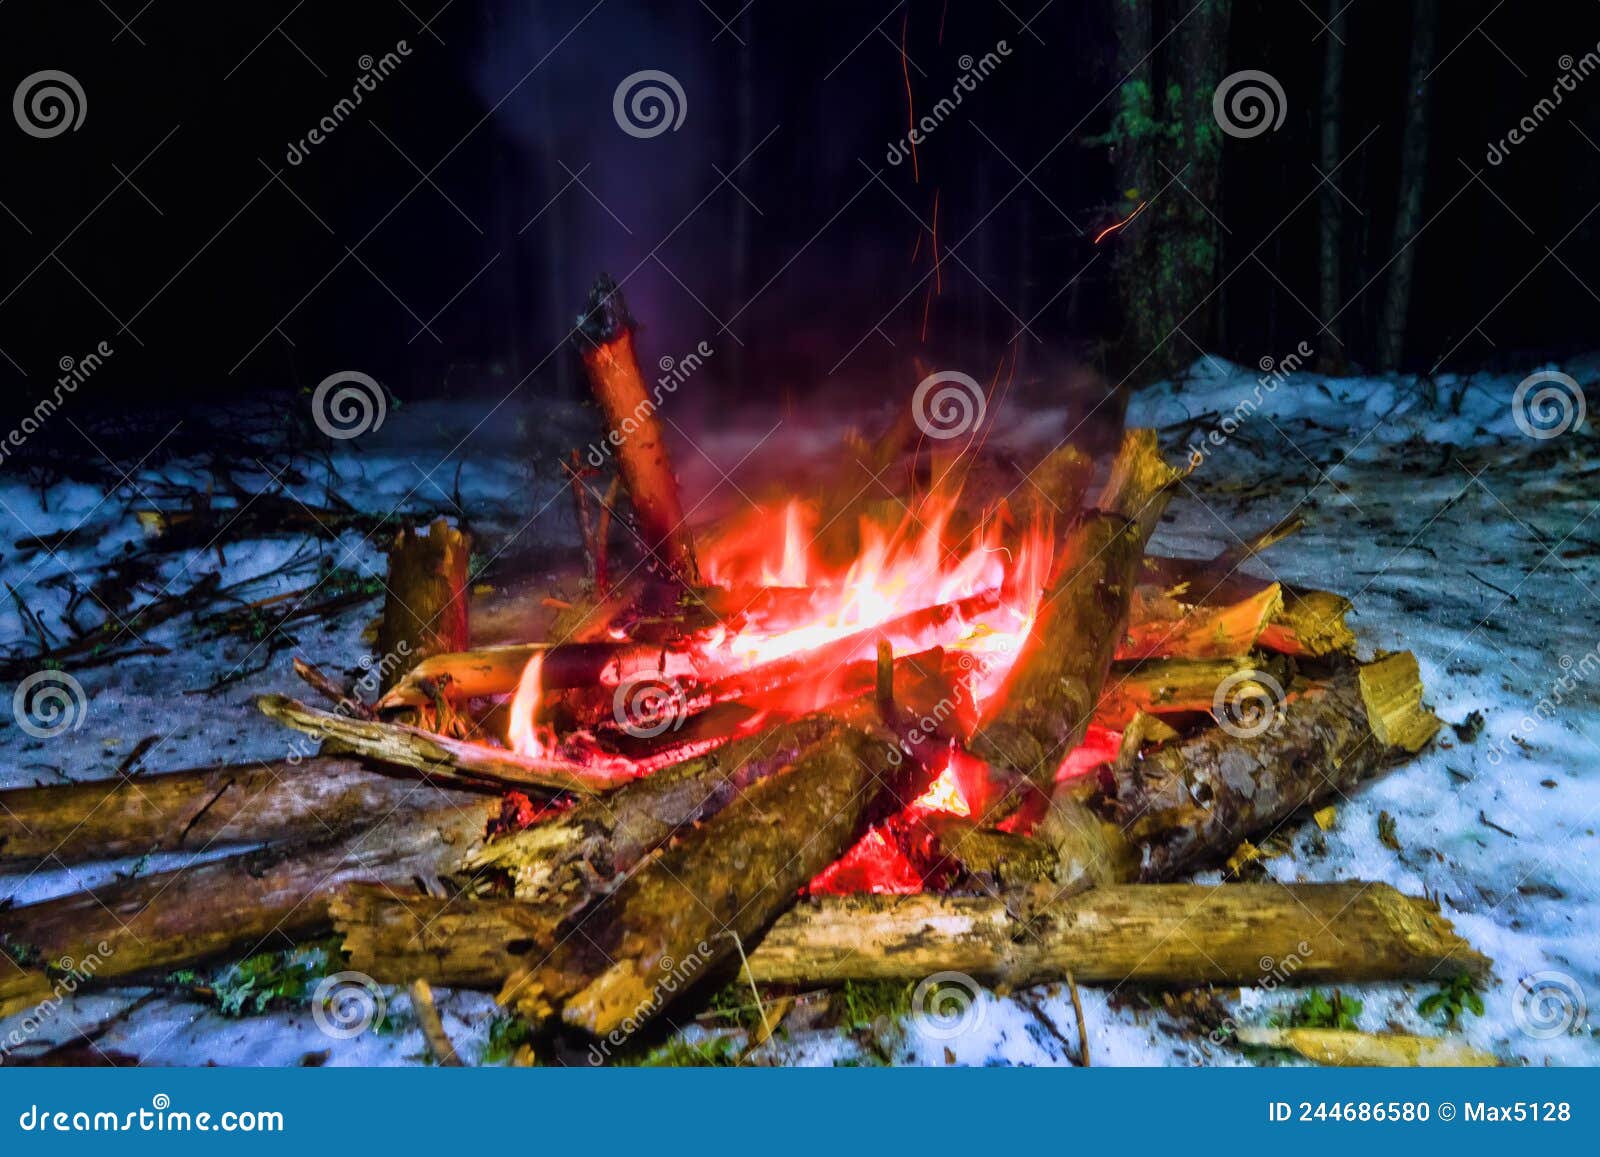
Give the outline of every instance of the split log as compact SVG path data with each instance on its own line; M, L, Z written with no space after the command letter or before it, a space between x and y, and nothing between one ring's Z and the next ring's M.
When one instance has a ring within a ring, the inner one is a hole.
M1260 645L1272 651L1297 656L1316 657L1354 653L1355 637L1345 621L1353 606L1347 598L1327 591L1279 585L1283 604L1275 609L1260 636ZM1255 597L1276 584L1244 573L1217 561L1146 557L1140 581L1165 591L1176 603L1189 606L1216 606L1240 603Z
M469 645L466 587L471 547L469 536L440 517L424 529L404 528L396 536L389 554L387 591L377 639L382 690L388 690L410 666L431 655L462 651Z
M146 972L164 971L232 953L245 954L328 932L331 926L327 899L336 886L358 880L433 879L455 848L478 836L499 808L498 801L463 797L415 784L409 803L357 831L338 832L314 843L273 848L195 866L115 882L53 900L0 912L0 946L38 964L0 976L0 1017L27 1007L50 995L54 968L88 970L96 985Z
M1140 546L1146 544L1158 524L1172 493L1189 472L1171 466L1160 453L1156 432L1151 429L1129 429L1125 433L1098 504L1099 510L1121 514L1138 526Z
M148 854L193 851L234 844L303 840L308 832L348 828L386 815L418 792L416 781L380 775L353 759L320 758L204 768L116 780L0 791L0 814L7 818L0 835L0 864L25 863L62 865Z
M1084 883L1168 879L1226 857L1245 837L1275 828L1297 810L1354 790L1361 782L1406 755L1419 752L1441 725L1424 704L1416 659L1409 653L1401 653L1335 674L1326 681L1292 688L1282 702L1229 694L1224 701L1225 724L1181 742L1129 753L1092 775L1060 786L1037 833L1057 847L1060 878Z
M651 396L637 362L633 337L635 323L614 280L603 274L593 288L579 328L583 366L606 423L608 448L616 455L618 470L628 490L646 550L664 569L688 586L697 586L700 580L692 533L684 516L661 425L655 414L659 396Z
M1287 660L1248 655L1241 658L1194 661L1186 660L1158 660L1115 666L1106 681L1094 718L1098 724L1120 730L1141 711L1155 715L1212 712L1219 688L1226 682L1236 695L1253 697L1267 694L1267 679L1281 687L1289 682Z
M1180 985L1322 984L1433 978L1441 967L1485 976L1492 964L1462 939L1434 905L1381 884L1344 882L1327 884L1109 885L1066 898L1047 885L1035 903L1023 892L1006 899L931 895L831 897L800 904L778 921L748 958L757 983L812 986L850 981L917 980L937 972L956 971L999 985L1018 987L1063 980L1069 971L1082 983Z
M1186 605L1155 586L1139 586L1134 591L1128 629L1115 654L1121 660L1176 658L1199 660L1235 658L1250 653L1283 605L1282 589L1275 583L1244 599L1230 604Z
M614 789L638 776L641 767L627 760L576 762L528 757L505 749L449 738L407 724L357 719L317 709L283 695L271 694L258 697L255 703L264 714L292 728L331 741L338 749L394 766L415 769L428 781L469 788L491 787L569 791L587 796Z
M1322 984L1432 978L1443 967L1483 977L1493 964L1464 941L1433 903L1401 894L1386 884L1343 882L1326 884L1110 885L1065 898L1053 888L1001 898L932 895L828 897L801 903L779 918L747 956L756 983L810 987L851 981L918 980L937 972L958 971L993 984L1017 988L1063 980L1069 971L1081 982L1102 984L1197 985ZM420 975L436 985L494 990L525 958L525 938L535 930L526 905L506 899L458 902L370 885L343 888L335 906L353 966L386 982Z

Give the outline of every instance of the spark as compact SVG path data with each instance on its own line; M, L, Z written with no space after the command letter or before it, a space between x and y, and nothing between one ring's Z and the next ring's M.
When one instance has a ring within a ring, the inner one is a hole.
M1141 201L1134 211L1122 220L1109 226L1096 235L1093 243L1097 244L1109 234L1123 228L1142 212L1147 202Z

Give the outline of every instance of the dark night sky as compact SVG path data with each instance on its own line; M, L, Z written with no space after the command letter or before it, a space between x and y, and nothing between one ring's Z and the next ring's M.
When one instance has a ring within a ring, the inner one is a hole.
M751 398L906 373L912 359L959 355L991 365L1017 341L1040 373L1080 356L1117 328L1105 251L1089 243L1115 202L1105 151L1084 142L1107 125L1114 53L1106 1L859 3L604 0L199 4L168 0L12 0L0 8L0 58L7 92L41 69L68 72L82 88L87 114L77 130L38 140L7 119L0 137L0 367L10 404L24 404L54 379L58 362L108 343L114 353L82 393L104 407L309 385L337 369L362 368L402 395L576 388L563 338L594 274L605 268L626 282L651 357L714 344L716 387ZM1553 354L1594 344L1600 226L1600 79L1589 79L1498 167L1484 152L1554 87L1562 58L1600 50L1600 7L1590 4L1446 0L1433 90L1430 162L1409 357L1412 368L1470 369L1529 349ZM1227 142L1222 197L1224 291L1216 350L1244 361L1315 335L1315 170L1323 0L1236 0L1228 68L1270 71L1288 97L1284 126L1263 138ZM1350 11L1343 192L1349 199L1350 295L1388 261L1410 4L1356 0ZM952 88L964 58L1005 41L1010 54L918 152L920 180L885 156L906 121L906 75L920 110ZM622 77L647 68L671 73L686 94L682 127L646 140L627 135L613 117L612 96ZM324 141L291 164L288 154L378 58L405 41L408 55ZM1349 305L1351 355L1365 361L1382 277ZM927 302L930 244L917 240L938 196L941 293Z

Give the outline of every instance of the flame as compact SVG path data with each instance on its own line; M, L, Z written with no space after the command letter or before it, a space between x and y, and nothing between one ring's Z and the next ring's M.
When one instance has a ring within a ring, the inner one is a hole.
M756 668L818 652L815 671L784 691L783 710L794 712L816 709L837 698L848 665L875 657L880 641L887 641L897 655L913 654L937 646L956 653L977 709L1001 687L1028 633L1053 562L1051 526L1042 521L1020 530L995 515L974 520L960 507L960 486L937 487L903 507L897 521L861 516L853 525L841 517L824 519L819 505L797 499L751 511L727 525L701 552L704 575L745 604L684 643L651 655L657 676L693 691ZM511 704L510 745L521 754L540 758L555 751L555 735L538 722L542 657L536 656L525 669Z

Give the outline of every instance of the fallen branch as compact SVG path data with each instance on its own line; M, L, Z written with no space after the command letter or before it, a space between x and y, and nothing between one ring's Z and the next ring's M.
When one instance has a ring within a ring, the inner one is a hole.
M0 832L0 863L69 864L121 857L303 839L308 832L348 828L389 813L422 790L415 781L379 775L355 760L320 757L303 760L201 768L110 782L98 781L0 791L0 812L7 820Z
M431 782L479 789L488 786L573 792L588 795L613 790L634 778L638 768L625 761L580 763L527 757L505 749L449 738L406 724L357 719L316 709L281 694L260 695L255 702L264 715L297 730L335 743L338 749L395 766L415 769Z

